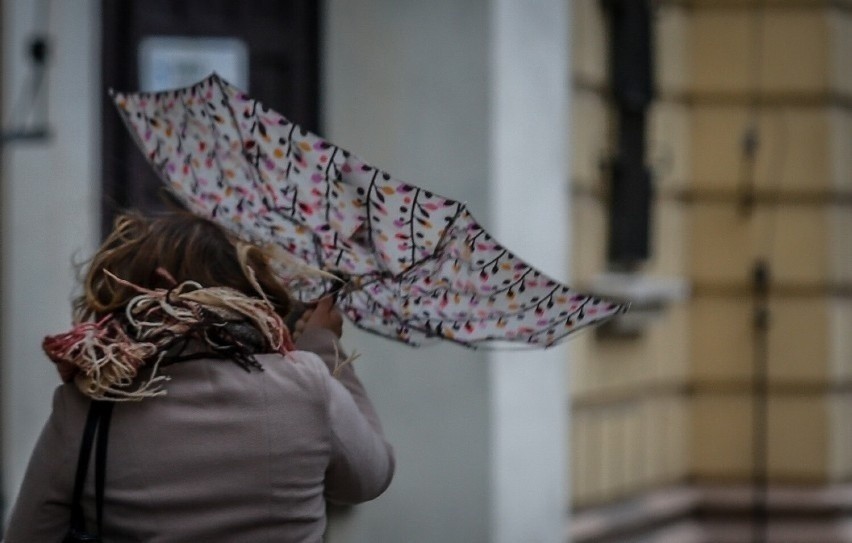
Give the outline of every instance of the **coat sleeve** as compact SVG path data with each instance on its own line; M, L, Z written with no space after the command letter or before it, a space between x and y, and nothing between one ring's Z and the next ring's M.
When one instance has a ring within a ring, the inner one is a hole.
M395 467L395 459L392 448L385 440L377 414L351 364L340 365L345 356L340 348L335 335L327 329L306 330L295 344L297 348L315 353L323 360L331 373L336 372L336 378L327 378L329 424L331 432L331 459L326 473L325 488L326 498L331 502L341 504L352 504L374 499L384 492L391 482Z
M67 399L62 386L54 393L53 410L41 433L31 457L17 498L11 512L5 532L4 543L26 543L40 541L61 541L69 529L74 467L68 463L76 460L76 450L79 446L79 439L69 439L63 433Z

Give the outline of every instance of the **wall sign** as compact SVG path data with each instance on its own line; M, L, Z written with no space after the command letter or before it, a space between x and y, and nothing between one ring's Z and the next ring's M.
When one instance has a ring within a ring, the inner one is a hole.
M190 85L204 78L214 71L238 88L248 92L248 76L249 56L247 44L238 38L152 36L143 39L139 46L139 76L140 90L148 92L173 89Z

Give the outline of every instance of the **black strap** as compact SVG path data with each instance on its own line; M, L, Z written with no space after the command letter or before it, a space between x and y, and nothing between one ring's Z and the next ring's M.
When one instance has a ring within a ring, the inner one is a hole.
M71 510L71 529L81 534L86 534L85 519L82 507L82 497L91 456L91 451L96 432L98 437L95 462L95 479L96 509L98 529L98 534L101 530L108 436L109 426L113 406L113 402L93 400L90 405L84 430L77 464Z
M101 533L102 527L104 492L106 469L109 429L114 402L106 401L108 402L100 402L101 418L100 426L98 430L96 454L95 476L96 494L96 512L98 533Z

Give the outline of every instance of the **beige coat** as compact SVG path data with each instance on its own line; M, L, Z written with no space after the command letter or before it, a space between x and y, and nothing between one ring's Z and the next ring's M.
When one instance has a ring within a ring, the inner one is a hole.
M103 538L105 542L305 542L321 541L326 526L326 500L338 503L357 503L375 498L388 487L394 471L394 456L384 439L376 414L351 366L347 366L336 380L329 374L336 361L336 337L327 330L310 330L299 339L297 352L286 355L259 355L264 371L247 372L230 361L206 359L173 364L163 371L171 376L167 396L116 405L110 430L105 495ZM35 448L5 534L5 543L57 543L68 529L75 469L89 402L73 385L67 384L56 389L52 413ZM83 500L89 529L94 526L93 467Z

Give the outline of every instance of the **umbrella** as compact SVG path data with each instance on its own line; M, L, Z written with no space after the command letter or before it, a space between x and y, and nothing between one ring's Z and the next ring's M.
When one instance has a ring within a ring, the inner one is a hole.
M514 255L490 235L474 218L465 204L402 181L337 146L303 129L214 74L190 87L154 93L112 93L115 102L137 144L177 198L194 213L211 218L248 242L273 244L304 265L323 270L344 281L336 296L341 310L357 327L417 346L430 338L442 338L470 346L489 341L501 340L546 347L576 331L627 310L626 304L575 292ZM301 300L313 300L340 286L337 278L313 274L289 278Z

